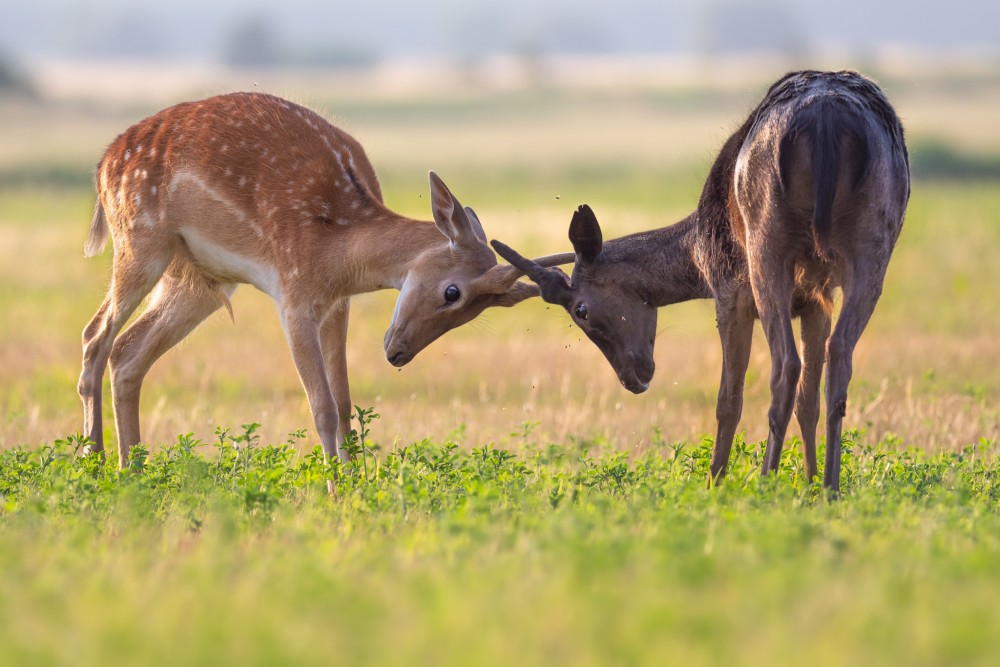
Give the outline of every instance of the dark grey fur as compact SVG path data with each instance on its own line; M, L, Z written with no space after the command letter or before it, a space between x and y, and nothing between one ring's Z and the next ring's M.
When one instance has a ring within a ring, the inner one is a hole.
M718 430L711 468L712 483L723 478L740 415L754 319L761 319L772 357L769 433L762 473L776 470L793 406L802 430L807 476L817 476L815 449L822 367L826 361L827 448L824 484L835 493L839 490L841 435L854 348L877 303L892 250L901 230L909 193L909 167L902 126L879 86L855 72L791 72L772 85L762 101L725 144L710 171L696 211L674 225L605 242L591 208L580 206L569 228L577 258L571 280L560 271L535 266L502 243L494 242L496 251L538 283L544 300L563 305L611 363L624 387L637 393L645 390L652 377L657 307L697 298L714 298L723 352L723 368L717 407ZM836 286L843 290L843 308L831 336L833 293ZM790 320L801 317L803 359L798 354Z

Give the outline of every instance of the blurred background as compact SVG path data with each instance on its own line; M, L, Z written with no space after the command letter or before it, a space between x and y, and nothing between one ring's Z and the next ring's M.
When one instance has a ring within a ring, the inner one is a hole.
M436 169L465 203L476 207L489 233L534 254L563 250L569 213L581 202L593 205L609 237L670 223L692 210L715 152L775 78L793 68L855 68L879 80L906 125L915 181L910 213L879 309L858 353L849 421L873 435L928 447L955 447L998 434L1000 271L995 254L1000 235L1000 5L983 1L867 0L815 3L783 1L513 0L490 2L371 0L367 3L101 0L35 0L30 3L5 2L0 10L0 420L0 446L37 444L78 430L79 333L100 302L108 276L108 255L84 261L81 251L92 209L91 171L107 143L132 123L168 104L234 90L267 90L315 108L362 141L380 177L389 207L428 220L426 171ZM551 438L575 437L631 448L712 434L720 354L710 303L682 305L662 312L656 377L648 394L636 397L622 390L602 357L563 316L536 302L490 314L437 342L401 372L385 363L380 342L396 294L384 293L355 300L350 347L354 403L379 407L375 438L385 444L428 437L507 442L531 428ZM215 316L153 369L143 395L143 431L152 443L190 432L209 440L215 426L257 421L270 441L312 423L271 304L244 288L235 296L236 324ZM748 380L743 426L754 441L766 435L768 355L759 334Z

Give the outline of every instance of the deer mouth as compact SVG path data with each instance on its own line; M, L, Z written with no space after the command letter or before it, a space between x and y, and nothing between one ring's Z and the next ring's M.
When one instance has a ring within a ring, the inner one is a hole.
M647 363L638 363L633 360L633 363L629 364L618 372L618 377L621 383L626 389L635 394L641 394L647 390L654 374L655 367L651 360Z
M385 346L385 352L387 361L395 367L400 367L404 366L412 360L415 356L415 352L408 348L410 346L393 341L389 341Z
M387 353L386 357L390 364L396 367L400 367L404 366L413 359L413 355L401 350L391 353Z
M649 377L645 381L640 379L633 368L625 369L618 373L618 377L624 388L635 394L640 394L646 391L649 386Z

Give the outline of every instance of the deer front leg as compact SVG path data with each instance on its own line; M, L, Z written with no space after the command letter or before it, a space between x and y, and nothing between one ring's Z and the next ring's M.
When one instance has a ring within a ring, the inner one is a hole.
M718 430L714 446L710 470L710 485L719 484L725 475L737 426L742 414L744 381L749 360L752 340L753 315L742 308L717 305L717 320L723 351L722 374L718 396L717 409Z
M807 479L811 482L818 476L818 470L816 456L816 433L820 409L820 387L825 355L826 342L830 335L831 325L830 315L822 303L812 302L801 313L801 335L803 366L796 396L795 413L799 423L803 441L803 452Z
M320 332L326 370L338 414L337 441L340 451L341 460L348 461L348 454L343 448L343 444L351 428L352 404L350 394L346 354L347 335L349 316L350 301L346 298L335 303L328 312L322 324Z
M343 457L339 444L337 431L339 421L336 404L325 368L320 336L320 327L312 308L285 309L282 318L294 362L308 399L316 428L327 460Z

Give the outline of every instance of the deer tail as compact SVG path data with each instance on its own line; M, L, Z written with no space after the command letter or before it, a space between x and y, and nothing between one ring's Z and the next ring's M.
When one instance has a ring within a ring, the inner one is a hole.
M837 186L841 160L841 138L834 124L835 114L827 112L820 112L816 121L812 145L812 167L814 186L814 212L812 222L813 239L817 253L822 259L829 261L833 257L830 245L830 232L833 220L833 209Z
M96 205L88 239L84 246L84 255L88 257L93 257L102 251L106 244L109 233L109 228L103 206L99 198Z
M834 216L834 203L843 162L842 151L845 139L851 137L854 149L851 155L852 187L857 188L863 179L869 163L867 133L862 121L836 101L819 100L797 114L781 142L779 161L783 183L787 184L792 156L791 143L808 136L813 188L813 199L814 207L811 225L815 250L821 258L828 261L833 258L830 237Z

